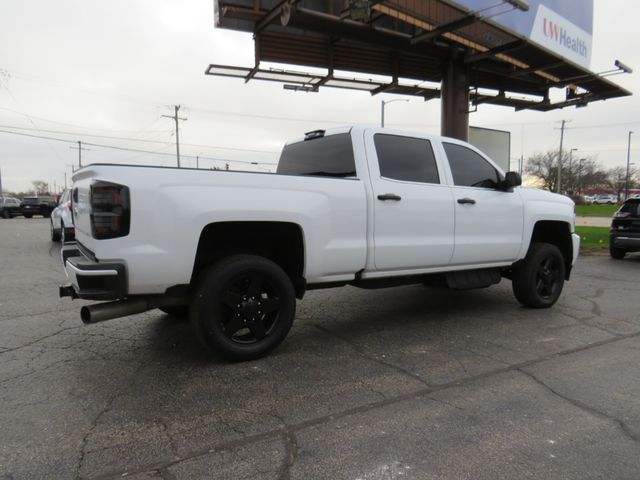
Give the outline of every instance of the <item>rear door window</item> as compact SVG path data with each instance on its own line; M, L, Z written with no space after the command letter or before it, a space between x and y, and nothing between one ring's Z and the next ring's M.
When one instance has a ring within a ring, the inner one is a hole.
M460 186L487 188L493 189L497 187L500 181L500 177L498 171L488 162L481 156L472 150L464 146L445 142L443 146L447 155L453 178L455 185Z
M428 140L417 138L383 134L377 134L373 137L377 154L381 176L390 179L415 182L436 184L440 183L437 165L431 144Z
M277 169L277 174L322 176L333 177L356 177L356 171L355 162L350 134L343 133L314 138L286 145L282 152Z

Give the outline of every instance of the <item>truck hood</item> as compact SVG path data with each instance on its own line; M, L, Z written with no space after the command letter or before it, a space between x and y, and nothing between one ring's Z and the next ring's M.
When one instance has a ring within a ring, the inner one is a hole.
M522 198L526 201L542 201L550 203L555 203L573 208L575 204L569 197L540 189L520 187L520 191Z

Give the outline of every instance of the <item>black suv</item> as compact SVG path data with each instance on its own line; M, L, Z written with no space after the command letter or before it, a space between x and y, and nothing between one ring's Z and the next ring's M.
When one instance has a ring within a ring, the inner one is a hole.
M30 218L34 215L41 215L47 219L50 215L52 210L57 206L57 202L50 196L38 196L34 197L24 197L21 204L21 211L25 218Z
M6 218L10 218L15 216L22 215L21 210L21 205L20 200L13 197L0 196L0 217Z
M610 254L613 259L622 259L627 252L640 251L640 198L627 199L620 208L614 215L612 222L610 233Z

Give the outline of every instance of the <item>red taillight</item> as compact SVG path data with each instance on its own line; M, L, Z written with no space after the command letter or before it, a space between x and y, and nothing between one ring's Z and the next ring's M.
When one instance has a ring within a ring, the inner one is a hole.
M130 226L130 211L129 190L126 186L104 182L98 182L91 186L91 194L90 198L91 208L91 224L93 237L97 239L105 239L121 237L128 235Z

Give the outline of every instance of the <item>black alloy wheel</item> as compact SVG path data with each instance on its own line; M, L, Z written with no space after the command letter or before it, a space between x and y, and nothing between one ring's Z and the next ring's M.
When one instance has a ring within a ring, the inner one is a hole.
M559 249L554 245L546 243L533 243L522 264L513 271L512 285L514 294L519 302L525 306L535 308L547 308L555 304L562 291L565 278L565 260Z
M200 339L213 351L230 360L248 360L262 356L276 347L283 341L291 327L295 314L295 294L290 278L277 264L266 258L253 255L233 255L213 265L200 278L190 309L191 321Z

